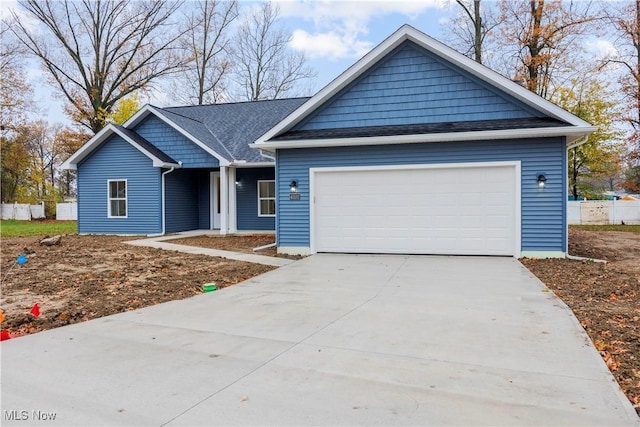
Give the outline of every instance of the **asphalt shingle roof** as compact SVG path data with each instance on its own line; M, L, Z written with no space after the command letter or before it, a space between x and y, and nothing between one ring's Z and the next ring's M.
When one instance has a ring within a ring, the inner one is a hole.
M245 160L249 162L263 162L269 160L260 155L259 150L252 149L248 146L310 98L292 98L286 99L233 103L195 106L155 108L162 114L192 136L208 146L221 156L230 161L237 160Z

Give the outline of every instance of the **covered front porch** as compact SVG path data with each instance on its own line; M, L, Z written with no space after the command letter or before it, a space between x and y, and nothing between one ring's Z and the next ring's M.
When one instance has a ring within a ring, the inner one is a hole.
M162 176L165 181L163 186L164 220L163 234L196 230L214 230L221 235L232 234L244 231L275 231L275 189L274 166L248 165L243 167L233 166L225 166L217 168L197 169L178 169L165 171Z

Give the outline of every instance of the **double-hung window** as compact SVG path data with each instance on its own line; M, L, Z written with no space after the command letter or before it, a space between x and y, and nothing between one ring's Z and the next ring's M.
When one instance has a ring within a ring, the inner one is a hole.
M271 217L275 216L276 212L276 199L275 180L258 180L258 216L263 217Z
M108 180L108 218L127 218L127 180Z

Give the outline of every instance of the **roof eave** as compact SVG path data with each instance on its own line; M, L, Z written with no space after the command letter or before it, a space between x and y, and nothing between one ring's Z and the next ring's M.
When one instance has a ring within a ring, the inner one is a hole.
M401 135L367 137L345 138L316 139L258 142L249 145L250 147L273 152L278 149L349 146L382 145L421 143L489 140L563 136L567 138L567 143L597 131L597 127L591 126L580 127L576 126L564 126L562 127L530 128L487 131L455 132L447 133Z

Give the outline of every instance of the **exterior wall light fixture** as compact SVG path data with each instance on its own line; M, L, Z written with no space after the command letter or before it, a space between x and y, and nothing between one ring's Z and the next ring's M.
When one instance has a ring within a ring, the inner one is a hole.
M540 174L537 176L537 180L538 188L540 188L541 189L545 187L547 179L546 178L544 174Z
M290 193L297 193L298 189L298 184L296 180L292 180L294 181L291 181L290 186L289 184Z

